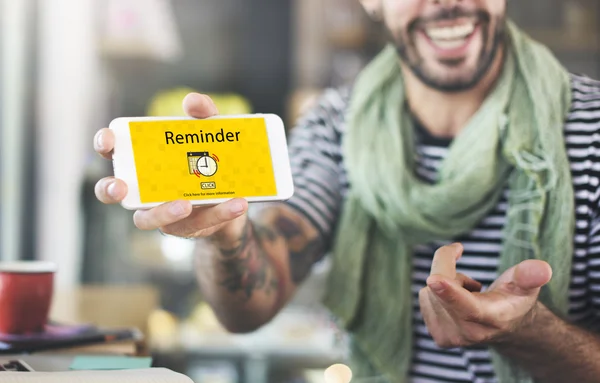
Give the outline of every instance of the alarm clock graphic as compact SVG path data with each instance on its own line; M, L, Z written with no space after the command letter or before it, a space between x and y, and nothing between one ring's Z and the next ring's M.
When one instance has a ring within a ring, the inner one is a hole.
M210 155L209 152L188 152L188 165L190 173L195 175L199 177L203 176L206 177L211 177L215 175L218 169L218 164L219 160L216 155Z

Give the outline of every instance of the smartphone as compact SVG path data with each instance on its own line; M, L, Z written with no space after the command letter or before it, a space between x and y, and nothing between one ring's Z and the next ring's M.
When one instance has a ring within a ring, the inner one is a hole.
M279 116L271 114L218 116L206 119L198 119L183 117L147 117L117 118L108 125L115 135L113 166L115 177L124 181L128 187L128 192L121 205L128 210L148 209L175 200L188 200L194 205L213 205L235 198L243 198L250 202L282 201L290 198L294 192L284 124Z

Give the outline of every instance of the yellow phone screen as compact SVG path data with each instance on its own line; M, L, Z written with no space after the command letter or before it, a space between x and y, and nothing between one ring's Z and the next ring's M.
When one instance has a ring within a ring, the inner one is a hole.
M261 118L230 118L232 119L138 121L129 123L131 137L139 187L140 199L142 203L157 203L182 199L189 200L202 200L222 198L255 197L277 196L277 190L265 120Z

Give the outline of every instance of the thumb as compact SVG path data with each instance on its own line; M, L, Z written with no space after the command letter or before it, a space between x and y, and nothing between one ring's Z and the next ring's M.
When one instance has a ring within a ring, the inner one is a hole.
M526 295L537 294L540 288L549 282L552 277L552 270L549 264L543 261L535 260L527 260L517 265L514 269L511 284L514 289L514 293L521 295Z
M201 119L212 117L219 114L216 106L212 99L208 96L203 94L194 93L190 93L184 98L183 103L183 108L186 114L191 117Z

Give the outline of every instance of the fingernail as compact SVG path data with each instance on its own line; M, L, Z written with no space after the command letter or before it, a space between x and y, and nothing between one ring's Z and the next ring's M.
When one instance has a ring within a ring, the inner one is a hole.
M230 211L235 214L240 214L244 211L244 207L242 203L240 202L233 202L230 206Z
M102 141L103 133L101 130L96 136L96 145L97 149L101 151L104 150L103 139Z
M178 202L177 203L173 203L169 208L169 212L173 215L176 216L181 216L185 214L185 208L182 203Z
M428 286L437 294L440 294L444 292L445 290L443 283L439 282L435 282Z
M107 192L109 196L115 199L117 198L116 183L114 180L107 188Z
M211 97L205 94L203 94L203 96L207 104L212 105L213 112L217 111L216 110L216 106L214 102Z

